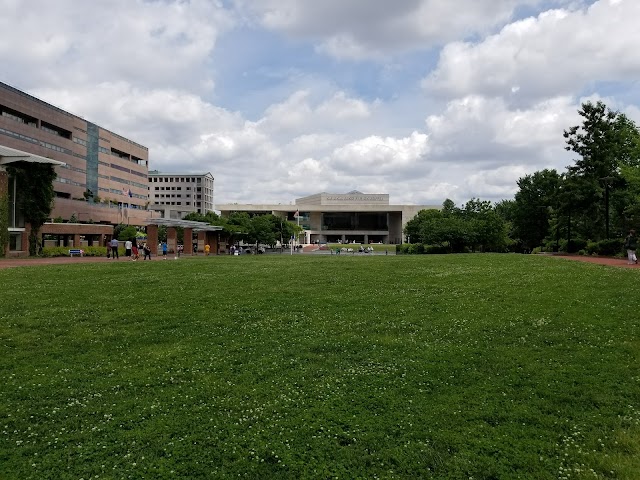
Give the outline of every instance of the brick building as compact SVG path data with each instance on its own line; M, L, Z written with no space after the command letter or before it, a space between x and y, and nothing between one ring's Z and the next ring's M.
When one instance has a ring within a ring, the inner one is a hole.
M114 225L120 223L144 225L151 215L147 208L149 204L148 191L148 148L142 145L25 93L0 81L0 145L38 156L62 162L55 167L57 175L54 185L56 196L51 216L69 220L73 215L80 222L91 222Z

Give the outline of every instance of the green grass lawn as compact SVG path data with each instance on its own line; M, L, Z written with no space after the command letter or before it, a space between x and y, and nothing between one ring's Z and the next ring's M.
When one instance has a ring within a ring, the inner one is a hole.
M328 478L549 479L640 479L640 271L606 267L546 257L490 254L437 256L328 256L280 255L203 257L147 262L120 262L0 269L0 479Z

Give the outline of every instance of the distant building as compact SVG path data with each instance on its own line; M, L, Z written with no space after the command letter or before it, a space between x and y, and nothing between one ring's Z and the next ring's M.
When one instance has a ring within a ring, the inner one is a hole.
M148 187L150 203L149 209L160 213L160 218L175 219L181 219L186 215L194 212L204 214L214 210L214 178L211 173L200 174L182 173L163 173L151 170L148 174Z
M304 243L328 242L357 243L381 243L399 244L403 242L403 228L422 209L440 209L440 206L413 205L390 205L388 194L365 194L356 190L345 194L321 193L296 199L294 205L252 204L224 204L216 206L224 217L233 212L247 212L251 214L261 214L270 213L299 224L305 231Z

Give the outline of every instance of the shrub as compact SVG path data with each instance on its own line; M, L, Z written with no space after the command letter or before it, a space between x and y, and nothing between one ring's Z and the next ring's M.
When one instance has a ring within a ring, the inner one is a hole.
M409 254L424 254L425 252L425 248L424 244L420 243L415 243L417 244L411 244L409 247Z
M445 246L439 245L429 245L425 247L425 252L423 253L430 254L444 254L449 253L449 248Z
M46 257L55 257L70 256L68 250L78 248L76 247L70 247L45 247L42 249L41 256ZM107 247L101 246L88 246L84 247L80 247L84 252L84 256L92 256L90 257L105 256L106 258ZM121 255L125 252L123 249Z
M408 254L409 250L409 244L398 244L400 245L396 245L396 254Z
M623 251L624 247L624 239L605 239L597 243L598 247L597 252L600 255L604 255L611 256L619 254Z

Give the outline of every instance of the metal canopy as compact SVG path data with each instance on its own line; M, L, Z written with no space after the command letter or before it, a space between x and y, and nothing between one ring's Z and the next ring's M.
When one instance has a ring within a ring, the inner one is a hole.
M177 227L190 228L196 231L219 231L223 229L222 227L218 226L214 226L204 222L184 220L180 219L175 219L160 218L156 219L151 219L147 220L147 225L163 225L169 227Z
M5 165L21 161L33 163L42 163L55 165L59 166L66 165L66 163L30 153L0 145L0 165Z

